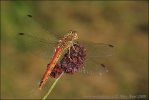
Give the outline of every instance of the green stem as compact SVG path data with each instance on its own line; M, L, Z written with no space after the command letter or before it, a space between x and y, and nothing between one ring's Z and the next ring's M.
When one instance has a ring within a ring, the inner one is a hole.
M53 88L54 88L56 84L63 74L65 72L62 72L62 73L55 81L52 85L49 90L42 99L43 100L45 100L51 92Z

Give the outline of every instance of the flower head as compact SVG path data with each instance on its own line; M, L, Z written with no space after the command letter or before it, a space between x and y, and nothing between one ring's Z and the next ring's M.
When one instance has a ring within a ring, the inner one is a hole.
M84 62L86 58L86 49L82 46L79 44L75 44L71 47L70 52L70 53L69 55L69 51L65 54L63 58L60 62L62 68L65 73L67 73L72 74L80 69L84 63Z
M50 77L54 78L58 78L62 73L63 69L61 68L59 64L56 64L51 73L50 72Z
M84 47L77 43L78 44L74 44L70 49L70 51L68 50L64 55L62 59L59 63L60 64L56 64L56 65L52 71L50 75L51 77L55 78L59 77L63 70L64 72L65 73L72 74L80 69L84 63L86 59L86 49Z

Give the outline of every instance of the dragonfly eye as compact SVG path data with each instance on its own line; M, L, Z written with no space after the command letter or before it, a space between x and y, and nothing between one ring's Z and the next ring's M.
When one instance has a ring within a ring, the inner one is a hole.
M74 36L76 40L77 38L78 40L78 34L76 32Z
M78 35L76 31L71 31L72 35L73 35L74 39L78 39Z
M69 34L75 39L78 39L78 36L77 31L71 30L69 30Z

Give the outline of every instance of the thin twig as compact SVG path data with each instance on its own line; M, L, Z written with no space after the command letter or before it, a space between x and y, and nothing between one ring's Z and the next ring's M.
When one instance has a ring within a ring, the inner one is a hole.
M55 81L52 85L49 90L42 99L43 100L45 100L51 92L53 88L54 88L56 84L63 74L65 72L62 72L62 73Z

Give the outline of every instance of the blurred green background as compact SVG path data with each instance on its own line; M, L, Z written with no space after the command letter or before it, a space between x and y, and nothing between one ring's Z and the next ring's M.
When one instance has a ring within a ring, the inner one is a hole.
M18 99L22 98L27 99L38 99L42 98L49 88L54 80L55 79L49 79L43 90L38 90L38 84L45 70L46 65L49 61L50 58L46 59L45 57L40 56L40 54L44 53L46 49L40 49L40 45L33 44L29 39L23 40L18 38L17 33L22 32L26 32L33 33L37 36L42 38L54 40L61 35L71 29L78 31L79 34L87 40L98 42L112 43L116 47L115 51L116 51L115 55L109 59L108 58L109 72L101 77L94 75L80 74L68 75L64 75L58 83L48 98L53 98L60 99L58 98L68 99L72 98L77 99L87 99L85 98L91 99L109 97L110 98L114 97L124 98L133 96L137 96L133 99L140 98L148 99L148 21L148 1L107 1L109 2L101 1L32 1L1 1L1 99ZM36 20L36 22L33 21L29 22L26 16L28 14L33 15ZM47 31L42 31L44 26ZM51 55L47 53L47 58Z

